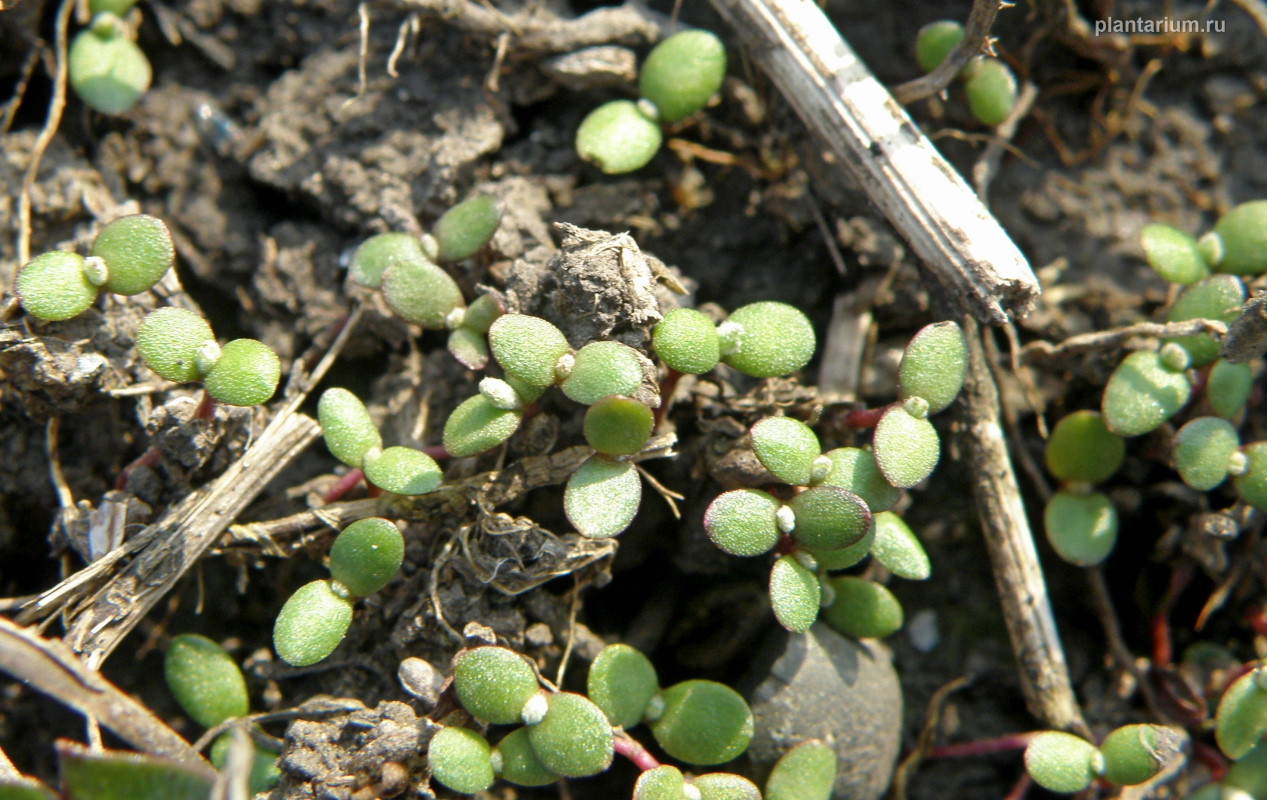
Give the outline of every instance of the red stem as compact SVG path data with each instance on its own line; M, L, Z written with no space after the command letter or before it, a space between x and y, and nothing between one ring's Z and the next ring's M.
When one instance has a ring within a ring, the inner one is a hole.
M133 471L139 468L156 466L161 461L161 452L156 448L151 446L140 456L124 467L116 479L114 489L121 491L125 490L128 479Z
M849 427L863 429L874 428L878 423L880 419L890 406L884 406L877 408L861 408L849 410L844 418L844 424Z
M202 419L209 420L213 418L216 404L216 400L208 393L204 389L198 405L193 414L193 419Z
M361 469L353 468L346 473L322 495L322 502L326 504L333 503L346 495L362 481L364 475Z
M1187 562L1180 562L1172 570L1166 591L1150 621L1150 629L1152 640L1152 656L1154 665L1160 667L1169 666L1174 658L1169 615L1178 597L1187 586L1192 576L1192 565Z
M666 374L659 386L660 404L654 411L653 426L657 429L665 417L671 405L671 399L677 385L683 373L666 366Z
M449 458L450 455L443 445L432 445L420 448L423 453L435 459Z
M1222 779L1228 768L1228 762L1218 750L1203 742L1193 740L1193 757L1210 771L1213 780L1218 781Z
M1032 782L1028 772L1022 771L1021 775L1011 791L1006 796L1003 800L1021 800L1025 797Z
M1010 734L994 738L935 746L930 749L927 754L927 758L950 758L981 755L1025 749L1029 743L1040 731Z
M613 738L614 751L630 760L639 770L646 771L661 766L660 762L639 743L623 731L615 731Z

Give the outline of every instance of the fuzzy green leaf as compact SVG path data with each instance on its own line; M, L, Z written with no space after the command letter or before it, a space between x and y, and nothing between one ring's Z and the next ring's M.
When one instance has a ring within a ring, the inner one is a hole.
M1072 794L1086 789L1096 777L1096 765L1101 756L1094 745L1079 737L1068 733L1053 731L1045 731L1034 737L1027 746L1024 756L1026 770L1036 783L1052 792Z
M662 134L658 123L647 116L636 103L628 100L615 100L603 104L588 114L578 128L575 140L575 148L579 158L592 163L606 174L621 174L634 171L646 165L659 150L662 142Z
M545 768L564 777L580 778L604 772L610 765L614 754L612 728L602 710L588 699L578 694L560 692L546 695L548 706L545 716L539 723L528 728L528 735L535 753Z
M364 404L351 392L342 388L331 388L324 391L318 403L318 419L328 450L340 461L354 468L362 468L365 453L373 448L382 448L381 436Z
M329 567L332 577L344 586L356 597L364 597L376 593L395 577L403 562L405 541L396 525L387 519L372 517L354 522L343 530L335 539L331 547Z
M1267 673L1261 667L1241 676L1228 687L1219 702L1215 717L1215 732L1218 745L1225 755L1234 760L1239 759L1251 750L1267 733Z
M735 310L719 330L722 340L722 361L749 376L760 378L787 375L804 367L812 357L816 346L816 338L810 321L801 311L785 303L765 301L750 304Z
M1191 394L1191 384L1182 371L1175 371L1165 367L1158 352L1139 351L1129 354L1117 367L1106 385L1102 400L1103 419L1108 430L1120 436L1131 437L1147 433L1158 427L1182 408Z
M1245 755L1231 764L1219 783L1228 790L1239 790L1244 796L1236 794L1232 791L1219 793L1211 800L1245 800L1267 797L1267 744L1260 742Z
M881 512L874 515L875 538L870 551L874 558L895 575L910 580L925 580L931 575L931 565L929 557L914 533L901 517L891 512Z
M437 257L441 262L454 262L463 260L473 255L489 242L499 226L502 216L502 208L497 199L489 196L479 195L468 199L446 211L436 222L431 232L438 246Z
M101 258L105 262L108 272L108 280L101 286L104 290L127 296L135 295L150 289L174 265L175 251L167 226L160 219L144 214L136 214L115 219L100 230L91 246L91 255Z
M1166 766L1168 762L1178 754L1181 739L1177 733L1159 725L1143 724L1134 724L1120 727L1109 734L1099 746L1104 759L1104 778L1114 784L1123 786L1140 784L1151 779Z
M214 335L206 320L195 312L173 307L164 307L149 313L141 324L136 336L135 346L138 353L149 368L163 378L178 383L194 381L203 378L197 367L198 350L209 342L214 342Z
M450 332L447 347L451 354L464 366L472 370L481 370L488 365L489 351L485 334L470 329L466 327L458 327Z
M1240 414L1247 404L1253 386L1253 371L1249 363L1234 364L1220 358L1213 365L1207 378L1206 393L1211 409L1220 417L1231 419Z
M123 23L111 14L99 14L93 21L92 25L75 36L70 47L67 61L69 82L74 91L87 105L104 114L119 114L131 109L149 87L152 79L152 68L144 53L123 31Z
M919 483L929 476L935 468L940 458L940 441L936 430L927 419L913 417L901 403L892 406L884 413L876 427L873 436L873 453L878 467L887 481L895 487L909 488Z
M59 800L60 795L42 782L36 779L7 777L0 779L0 800Z
M902 489L889 484L880 471L871 451L858 448L847 447L834 449L824 454L832 461L832 467L827 477L821 485L836 486L852 492L862 498L873 512L890 510L902 496Z
M938 67L963 38L965 33L963 26L959 22L948 20L940 20L925 25L918 31L915 46L916 61L925 73L931 72Z
M613 461L597 453L585 461L568 480L564 494L564 508L567 518L580 534L588 538L608 538L623 532L632 522L639 508L641 497L641 479L632 462Z
M274 648L280 658L293 666L300 667L315 664L327 657L335 650L346 634L353 616L352 599L336 594L329 580L318 580L307 584L295 592L287 601L277 616L273 633Z
M633 791L633 800L686 800L685 790L686 782L681 771L672 765L663 765L642 772L636 780Z
M1094 483L1106 480L1113 475L1122 463L1125 452L1125 444L1122 438L1112 433L1106 427L1102 416L1099 412L1083 410L1070 413L1061 419L1052 430L1045 449L1045 460L1048 471L1060 481L1080 481Z
M590 665L587 681L587 693L591 700L603 710L613 726L629 729L640 723L649 702L659 690L658 677L654 667L646 656L635 648L625 644L613 644L605 647Z
M381 286L383 273L390 267L399 263L424 263L428 261L417 237L406 233L390 232L375 235L367 239L359 245L353 255L349 265L349 272L355 282L368 288L377 288Z
M885 587L872 581L852 576L836 576L828 579L827 584L834 596L833 602L822 610L822 615L825 622L840 633L856 638L884 638L900 629L904 620L902 607L894 595Z
M372 484L395 494L413 496L425 494L435 490L443 481L443 474L435 460L425 453L411 447L395 446L381 451L376 457L366 459L363 469L366 479Z
M754 731L753 715L747 704L737 692L722 684L705 680L688 680L670 687L662 693L665 704L663 714L651 723L654 738L671 757L693 765L710 765L723 763L737 757L746 750Z
M765 468L779 480L794 486L810 486L815 459L822 453L819 440L810 428L801 421L785 417L765 417L752 426L750 436L755 454Z
M562 356L572 352L561 330L542 318L519 314L507 314L498 318L489 329L489 341L493 356L508 374L531 386L546 387L556 383L555 367Z
M1240 498L1250 505L1262 511L1267 511L1267 442L1258 442L1245 446L1242 450L1248 461L1247 471L1233 478L1233 484Z
M460 288L448 273L438 266L426 260L417 261L403 260L390 265L381 275L381 289L385 300L392 311L406 321L427 329L443 329L447 327L450 313L465 306Z
M33 316L50 321L60 321L72 318L89 308L97 297L98 289L86 276L84 270L84 258L76 253L53 251L38 256L23 266L16 279L16 292L25 311Z
M960 327L952 320L929 325L918 331L905 348L897 371L901 397L920 397L928 402L930 414L939 412L951 404L962 387L967 367L967 347Z
M739 489L722 493L709 504L704 516L704 526L708 536L718 548L732 555L741 556L755 556L770 551L779 540L780 532L776 515L781 504L774 497L763 491L754 489Z
M491 786L495 778L491 760L491 750L489 744L480 734L465 728L449 726L440 729L431 739L428 747L427 760L433 779L452 790L464 794L473 794L483 791Z
M690 784L696 788L700 794L699 800L762 800L761 793L757 786L745 777L731 773L708 773L691 778Z
M708 101L721 87L726 71L726 55L724 46L717 36L705 30L686 30L668 37L654 47L641 67L639 79L639 94L653 103L658 111L660 121L668 123L677 121L704 107Z
M871 524L871 514L865 503L858 496L838 487L818 486L806 490L792 498L788 503L795 516L795 526L791 533L792 538L800 545L812 551L827 551L836 550L853 545L865 536Z
M548 770L540 761L532 747L528 729L521 726L505 736L493 749L492 760L495 772L503 779L517 785L531 787L548 785L557 781L560 776Z
M1205 278L1211 270L1202 255L1195 238L1170 226L1159 224L1149 224L1142 229L1140 237L1147 261L1156 273L1164 279L1177 284L1188 285Z
M261 404L272 398L280 379L281 365L277 354L262 342L252 339L236 339L223 346L220 357L204 378L204 386L207 392L217 400L228 405L241 406L251 406Z
M490 294L478 296L467 308L462 323L462 327L481 334L487 334L493 322L506 312L501 302L494 296Z
M585 405L591 404L604 397L612 395L632 396L642 384L642 360L633 348L617 341L596 341L585 345L575 354L575 362L570 374L559 386L570 399Z
M765 800L830 800L834 787L837 769L837 755L833 748L818 740L807 740L788 750L776 763L766 781Z
M658 357L670 368L686 374L702 374L714 368L720 359L720 340L715 326L711 319L697 310L688 308L678 308L667 312L662 320L655 325L652 332L652 347Z
M522 411L496 408L484 395L478 394L467 399L455 409L446 422L443 433L443 442L446 452L456 458L472 456L488 451L504 442L517 430L523 415Z
M813 571L809 570L792 555L785 555L776 560L772 567L769 579L769 594L772 609L781 626L795 633L803 633L811 627L818 617L821 598L821 586Z
M539 688L535 672L521 656L504 647L481 646L462 651L457 657L453 675L454 686L459 702L474 718L493 724L512 724L520 722L524 705L537 694Z
M1238 317L1245 301L1246 291L1243 283L1239 278L1229 275L1211 275L1186 288L1175 301L1167 312L1167 321L1174 322L1205 318L1230 323ZM1219 356L1220 345L1210 334L1198 334L1166 340L1180 344L1189 353L1191 367L1201 367L1212 362Z
M1070 563L1081 566L1093 566L1104 560L1112 550L1117 539L1118 525L1116 510L1109 498L1102 493L1082 494L1058 491L1049 501L1044 512L1044 521L1047 538L1059 556Z
M811 550L802 546L797 547L811 553L821 570L830 571L842 570L853 566L859 563L869 555L875 541L877 527L874 516L872 521L863 537L853 544L843 548L832 550Z
M973 116L985 126L994 127L1006 120L1015 107L1017 98L1017 82L1008 66L998 59L978 56L963 69L964 88Z
M1200 417L1187 422L1176 434L1173 441L1173 457L1176 470L1187 485L1200 491L1208 491L1218 486L1226 479L1229 469L1229 460L1241 445L1234 425L1219 417Z
M1222 257L1215 267L1218 272L1240 275L1257 275L1267 270L1267 201L1260 200L1241 204L1231 209L1218 220L1213 230L1222 242Z
M64 795L75 800L206 800L210 795L215 773L208 768L156 756L117 751L95 751L61 739L56 745Z
M583 428L584 435L589 445L599 452L611 455L629 455L639 452L646 443L654 426L654 413L644 404L627 397L610 396L605 397L590 405L584 417Z
M164 675L170 691L184 712L198 724L209 728L228 720L249 714L249 698L243 673L231 656L215 642L206 637L195 634L182 634L173 638L167 648L164 658Z

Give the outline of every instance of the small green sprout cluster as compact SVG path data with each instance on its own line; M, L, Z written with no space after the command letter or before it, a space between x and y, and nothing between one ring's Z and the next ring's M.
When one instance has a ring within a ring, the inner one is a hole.
M182 634L173 638L166 651L164 661L164 675L169 688L181 709L193 720L204 727L211 728L249 713L249 700L244 675L229 654L214 641L198 634ZM279 779L278 754L266 749L256 748L249 783L252 794L269 790ZM210 760L219 769L224 768L232 738L231 732L227 731L213 741Z
M152 68L146 56L134 41L135 35L124 18L137 0L90 0L88 7L92 16L89 26L75 36L68 51L68 78L72 89L89 107L106 114L120 114L133 107L151 84Z
M984 125L991 127L999 125L1011 115L1017 101L1017 82L1007 65L999 59L980 55L970 60L959 73L972 115ZM917 62L926 73L935 70L964 37L965 31L961 24L954 21L944 20L928 24L918 31L915 48Z
M143 321L136 335L136 350L147 366L161 377L177 383L202 380L207 393L220 402L236 406L250 406L262 404L273 397L280 379L281 365L277 354L264 343L254 339L238 339L219 345L207 321L197 313L174 307L164 307L151 312Z
M890 511L905 489L927 479L940 459L939 435L926 417L947 408L958 394L966 373L966 347L961 329L952 321L932 324L919 331L905 349L899 369L900 398L883 411L875 428L870 450L844 446L823 454L818 438L805 423L786 417L766 417L753 425L748 434L758 461L783 486L772 489L742 488L722 493L707 508L703 525L710 539L723 551L737 556L758 556L776 549L781 554L772 567L769 586L772 607L779 622L794 633L807 631L823 610L825 621L845 634L861 638L884 637L900 628L904 615L895 597L883 585L852 576L828 576L828 572L853 567L870 553L898 576L921 580L930 574L928 558L913 533L900 517Z
M368 482L387 491L404 495L421 495L435 490L442 482L442 472L433 458L420 450L403 446L383 447L382 437L362 401L351 392L342 388L330 388L323 393L318 403L318 419L326 444L332 455L352 468L361 470Z
M1237 427L1249 400L1253 381L1252 366L1220 358L1220 345L1210 334L1194 334L1165 340L1157 350L1136 351L1126 356L1114 371L1104 389L1100 412L1076 411L1063 418L1053 430L1046 447L1047 470L1063 484L1049 502L1044 515L1046 533L1058 556L1083 567L1098 564L1110 554L1117 536L1117 514L1108 497L1092 486L1111 477L1122 463L1125 450L1124 439L1153 432L1189 408L1191 415L1170 439L1171 462L1185 484L1201 492L1214 490L1231 478L1231 485L1242 503L1267 511L1267 442L1242 443ZM1240 315L1247 293L1241 276L1261 274L1267 270L1267 200L1236 205L1200 240L1173 228L1156 224L1145 227L1140 238L1149 264L1162 277L1183 287L1165 314L1168 323L1202 319L1231 323Z
M1098 747L1076 735L1057 731L1045 731L1035 736L1028 744L1024 756L1025 769L1037 784L1052 792L1070 794L1085 790L1098 778L1118 786L1129 786L1143 783L1151 779L1167 765L1168 757L1176 753L1177 734L1164 727L1150 724L1131 724L1119 728L1110 733Z
M299 667L312 665L328 657L343 639L351 623L355 598L372 595L388 584L396 575L403 563L404 551L403 537L394 523L386 519L374 517L353 522L336 537L329 555L330 579L313 581L298 589L287 601L279 613L274 626L273 639L276 652L287 663Z
M372 236L360 245L351 258L349 271L353 281L366 288L380 290L387 305L402 319L426 329L450 330L449 349L460 362L472 369L482 369L487 362L488 352L484 339L491 324L504 311L495 297L484 295L467 305L457 282L438 264L462 261L472 256L490 241L501 221L502 209L495 197L476 195L446 211L436 222L431 232L420 239L409 234L392 232Z
M625 732L645 722L659 746L672 757L693 766L712 766L730 761L745 751L753 735L754 716L743 698L727 686L708 680L687 680L662 689L655 668L644 654L626 644L605 646L590 667L585 695L542 688L533 664L508 648L486 644L461 650L454 659L451 689L466 715L449 715L430 743L427 756L432 779L454 791L470 795L487 790L498 778L519 786L544 786L565 778L585 778L608 770L617 751L628 756L643 770L632 793L635 800L761 800L761 792L747 778L726 772L689 776L676 767L655 763ZM772 773L766 796L775 800L828 800L835 775L835 753L816 741L791 750ZM490 746L486 726L516 726ZM465 725L468 719L480 724L479 731Z
M716 35L704 30L690 30L677 33L660 42L649 54L639 73L639 101L621 100L611 101L592 111L582 122L576 134L575 146L579 157L595 164L605 173L616 174L634 171L646 165L660 148L662 141L660 125L678 121L700 110L720 88L725 76L727 62L724 46Z

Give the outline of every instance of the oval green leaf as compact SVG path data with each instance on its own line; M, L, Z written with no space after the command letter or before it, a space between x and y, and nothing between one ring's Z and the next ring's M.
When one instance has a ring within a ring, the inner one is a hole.
M665 702L663 714L651 724L654 737L661 747L672 757L693 765L710 765L723 763L739 756L747 747L754 733L754 721L752 713L744 699L732 689L722 684L705 680L689 680L671 686L661 694Z
M494 769L498 776L513 784L532 787L548 785L557 781L560 777L547 769L540 761L532 747L528 729L520 726L508 734L494 747L492 758Z
M355 468L362 468L365 453L373 448L382 448L381 436L364 404L351 391L335 387L324 391L318 403L318 419L326 445L332 455L345 464Z
M1230 323L1238 317L1244 304L1246 293L1245 286L1239 278L1229 275L1211 275L1186 288L1168 310L1166 318L1169 323L1196 319L1210 319ZM1189 353L1191 367L1201 367L1212 362L1219 356L1220 345L1210 334L1198 334L1192 336L1178 337L1168 340L1179 344Z
M948 20L940 20L925 25L918 31L915 46L916 61L925 73L931 72L938 67L963 38L965 33L963 26L959 22Z
M627 100L614 100L595 108L582 122L575 137L575 149L580 158L595 165L606 174L622 174L637 170L649 163L661 147L662 134L658 123L647 116L634 102Z
M765 301L750 304L735 310L719 330L722 341L723 361L746 375L759 378L787 375L804 367L812 357L816 346L816 339L810 320L798 309L785 303Z
M670 368L685 374L702 374L714 368L720 359L720 341L715 325L709 317L695 309L677 308L666 313L661 321L656 324L652 332L652 347L657 356Z
M788 750L775 764L766 782L765 800L831 800L837 769L837 755L833 748L818 740L807 740Z
M609 455L631 455L640 451L646 443L654 427L654 414L646 405L628 397L609 396L598 400L587 409L583 423L583 432L588 444L596 450Z
M1260 667L1241 676L1228 687L1220 700L1215 716L1215 733L1218 746L1231 760L1240 759L1260 742L1267 730L1267 673Z
M123 23L111 14L97 15L91 27L80 32L72 41L67 60L69 82L74 91L87 105L104 114L119 114L131 109L149 87L152 79L152 68L143 51L122 32ZM105 16L111 21L101 21Z
M636 780L633 791L633 800L685 800L685 779L681 771L672 765L663 765L642 772Z
M602 709L613 726L629 729L641 723L648 704L659 690L658 676L649 659L637 649L625 644L613 644L605 647L591 664L587 679L587 693L590 699Z
M227 720L244 716L249 712L249 698L243 673L231 656L215 642L204 636L193 634L182 634L172 638L164 655L164 675L169 688L181 709L193 720L204 727L213 727Z
M442 440L446 451L450 456L457 458L472 456L485 452L499 445L515 433L522 419L523 411L496 408L482 393L469 398L457 407L445 423Z
M1213 365L1208 376L1206 388L1206 395L1212 411L1219 416L1228 419L1234 418L1243 411L1249 399L1253 383L1253 371L1249 363L1234 364L1220 358Z
M839 633L856 638L884 638L900 629L904 620L903 610L896 597L885 587L872 581L853 576L836 576L828 579L828 586L834 596L833 602L822 610L824 621Z
M164 307L151 312L146 316L137 333L135 344L138 353L149 368L163 378L178 383L190 382L203 378L197 367L197 352L209 342L214 342L214 335L206 320L195 312L173 307Z
M1258 442L1245 446L1242 450L1248 461L1247 471L1233 478L1233 485L1241 499L1260 511L1267 511L1267 442Z
M768 552L776 545L780 537L777 515L780 504L774 497L763 491L754 489L739 489L723 493L712 501L705 512L703 525L710 540L724 552L738 556L755 556Z
M127 296L135 295L152 288L174 264L175 250L167 226L160 219L144 214L135 214L116 219L104 226L96 236L91 248L91 255L101 258L106 263L108 278L101 288L108 291Z
M544 387L553 385L556 381L555 367L561 357L572 352L561 330L542 318L519 314L505 314L497 319L489 329L489 341L493 356L508 374L531 386Z
M928 402L930 414L939 412L949 406L961 390L967 367L967 347L960 327L954 321L944 321L925 326L913 337L905 349L898 370L900 393L903 398L919 397Z
M588 406L604 397L612 395L633 396L642 383L642 360L633 348L618 341L598 341L588 343L576 353L574 366L566 379L560 384L560 388L570 399Z
M1157 775L1178 752L1181 739L1177 733L1159 725L1143 724L1134 724L1121 727L1110 733L1099 746L1104 758L1104 778L1113 784L1124 786L1142 784Z
M376 593L395 577L403 562L404 552L404 540L397 526L387 519L372 517L354 522L338 535L331 546L329 567L332 577L346 588L356 597L364 597Z
M65 740L58 740L57 747L64 796L78 800L206 800L210 795L215 774L211 769L199 764L180 762L162 757L110 750L94 751Z
M1095 746L1083 739L1068 733L1053 731L1045 731L1032 738L1025 751L1024 760L1026 770L1036 783L1053 792L1070 794L1085 790L1097 776L1095 765L1099 758L1099 753Z
M765 468L780 481L795 486L810 486L814 463L821 453L820 441L810 428L801 421L788 417L765 417L751 427L750 436L755 454Z
M662 122L668 123L677 121L704 107L708 101L721 87L726 71L726 55L724 46L717 36L705 30L687 30L669 36L654 47L643 64L639 76L639 94L654 104Z
M761 792L756 785L746 778L732 773L707 773L693 778L688 782L700 792L700 800L762 800Z
M1187 422L1177 433L1172 441L1174 465L1185 484L1199 491L1208 491L1218 486L1226 479L1229 469L1229 460L1240 446L1239 435L1231 423L1220 417L1200 417Z
M607 718L599 707L582 695L566 692L547 694L548 710L541 722L528 728L528 735L534 751L543 766L552 772L565 777L581 778L603 772L610 766L614 753L612 728Z
M1219 219L1214 228L1214 233L1221 239L1223 248L1222 258L1215 267L1217 271L1237 275L1255 275L1267 270L1267 201L1259 200L1236 205Z
M318 663L332 653L342 640L350 626L353 614L352 600L335 593L330 581L320 580L304 585L289 598L277 616L273 633L274 648L280 658L292 666L301 667Z
M973 116L984 125L994 127L1005 121L1015 108L1017 97L1017 83L1010 69L997 58L977 57L966 66L962 72L965 92Z
M871 514L865 503L859 497L844 489L832 486L818 486L805 490L787 502L795 517L795 526L791 533L792 538L800 545L812 551L830 551L848 547L858 542L866 535L871 524Z
M824 454L832 461L832 467L827 477L821 485L836 486L852 492L862 498L873 512L890 510L902 496L902 489L889 484L880 471L871 451L859 448L847 447L834 449Z
M433 779L452 790L463 794L473 794L483 791L491 786L494 780L490 746L484 738L474 731L465 728L446 726L435 733L428 745L427 760Z
M84 258L76 253L53 251L38 256L23 266L16 279L15 289L25 311L33 316L50 321L60 321L72 318L89 308L97 297L98 289L86 276L84 270Z
M1118 525L1116 510L1109 498L1102 493L1080 494L1069 492L1057 492L1049 501L1044 512L1044 522L1047 537L1053 548L1062 559L1079 566L1089 567L1101 563L1111 552L1117 539Z
M457 657L453 675L453 683L459 702L476 719L493 724L512 724L520 722L524 705L536 695L539 687L535 671L521 656L507 648L494 646L481 646L462 651Z
M367 459L363 468L366 479L372 484L395 494L413 496L425 494L435 490L443 481L443 474L435 460L425 453L411 447L395 446L384 449L376 458Z
M353 255L349 265L349 272L355 282L368 288L380 288L383 274L391 266L400 263L424 263L428 261L417 237L406 233L389 232L375 235L367 239L359 245Z
M495 197L480 195L468 199L446 211L436 222L431 232L438 246L437 257L441 262L454 262L463 260L475 254L489 242L499 226L502 216L502 207Z
M1201 253L1195 238L1170 226L1159 224L1149 224L1142 229L1140 238L1147 262L1160 277L1173 283L1188 285L1205 278L1211 270Z
M568 480L564 494L564 508L567 518L580 534L588 538L608 538L623 532L632 522L637 513L641 498L641 478L632 463L614 461L599 454L588 458Z
M437 265L425 260L417 261L403 260L389 266L381 275L381 289L385 300L392 311L406 321L427 329L443 329L447 327L450 313L464 307L464 301L459 287L449 274Z
M909 488L919 483L929 476L935 468L940 458L940 441L935 428L927 419L914 417L900 403L893 405L883 414L873 434L873 452L877 465L885 479L894 487Z
M1060 481L1078 481L1094 483L1106 480L1114 474L1124 460L1125 446L1123 439L1108 430L1100 413L1093 411L1083 410L1073 412L1062 418L1052 430L1045 447L1045 460L1048 471Z
M926 580L931 574L931 562L919 539L901 517L892 512L881 512L874 515L875 537L870 551L874 558L895 575L910 580Z
M280 360L274 351L262 342L252 339L236 339L223 346L220 357L204 378L204 385L207 392L217 400L228 405L241 406L250 406L262 404L272 398L279 382L281 370Z
M1157 428L1182 408L1190 396L1191 385L1183 372L1167 369L1157 352L1139 351L1127 356L1115 370L1106 386L1102 399L1102 410L1104 422L1109 431L1124 437L1141 435Z
M818 617L821 598L821 587L815 573L804 566L792 555L785 555L776 560L772 567L769 579L769 591L771 606L778 621L785 628L795 633L803 633L811 627Z

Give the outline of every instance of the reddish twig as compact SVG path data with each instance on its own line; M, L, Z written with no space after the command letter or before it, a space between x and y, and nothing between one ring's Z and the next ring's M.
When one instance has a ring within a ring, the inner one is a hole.
M622 731L616 731L613 737L613 743L615 752L630 760L639 770L646 771L661 766L660 762L637 741Z
M1009 734L994 738L940 745L929 748L926 758L952 758L982 755L1025 749L1033 738L1042 731L1032 731L1029 732Z
M329 504L342 499L364 479L364 472L358 468L353 468L346 473L322 495L322 504Z
M1150 621L1150 630L1152 641L1152 654L1154 667L1163 667L1171 665L1173 660L1173 648L1169 615L1173 608L1178 597L1186 587L1192 578L1192 565L1188 562L1180 562L1173 568L1166 591Z

